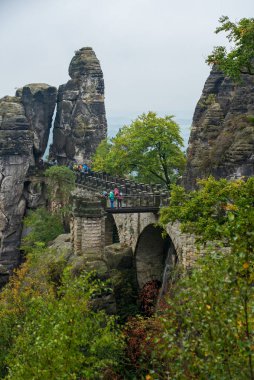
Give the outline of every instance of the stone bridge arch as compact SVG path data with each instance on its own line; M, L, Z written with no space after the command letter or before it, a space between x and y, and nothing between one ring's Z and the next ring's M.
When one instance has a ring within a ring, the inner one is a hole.
M118 243L120 242L118 230L115 220L112 214L107 214L105 218L105 246L112 245L110 244Z
M191 267L195 260L197 253L194 236L181 232L180 225L178 222L166 225L167 239L162 239L162 230L155 226L158 222L158 214L152 213L140 213L118 214L112 214L118 231L120 244L122 243L132 247L135 256L138 282L140 288L146 282L152 279L157 279L161 281L165 267L167 254L166 253L167 249L171 249L169 256L169 262L171 257L174 262L168 263L171 267L176 260L187 269ZM145 251L149 252L150 259L146 258ZM154 265L157 269L151 269Z
M90 260L94 260L94 254L100 255L103 253L105 246L110 245L118 241L128 247L131 247L135 255L139 286L141 287L145 284L143 283L155 278L161 281L166 261L167 252L171 247L171 257L177 257L179 262L186 268L191 267L196 255L196 250L193 236L181 232L180 227L178 223L169 224L166 226L167 238L163 240L161 228L155 227L158 222L158 212L126 213L117 213L113 214L105 211L100 198L91 199L85 192L80 191L76 194L73 193L73 216L71 226L71 239L75 254L87 256ZM158 269L148 269L153 267Z
M177 253L172 240L169 235L163 236L163 228L150 224L144 228L138 239L135 251L136 271L139 288L143 288L146 283L152 280L158 280L162 286L165 269L168 275L175 266L178 260Z

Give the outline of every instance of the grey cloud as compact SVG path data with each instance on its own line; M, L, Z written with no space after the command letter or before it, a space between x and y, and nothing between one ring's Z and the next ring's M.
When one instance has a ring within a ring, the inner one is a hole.
M57 86L68 80L68 66L75 50L83 46L92 46L101 63L104 74L106 93L106 105L108 118L124 117L128 118L151 109L163 114L173 114L180 118L191 118L196 103L201 93L204 82L210 70L204 62L206 56L214 46L226 42L224 37L213 33L218 23L218 18L225 13L234 20L243 17L252 17L254 9L253 0L234 1L230 0L214 0L213 2L201 0L127 0L35 0L0 0L0 32L1 54L0 67L1 83L0 96L14 93L15 88L31 82L45 82Z

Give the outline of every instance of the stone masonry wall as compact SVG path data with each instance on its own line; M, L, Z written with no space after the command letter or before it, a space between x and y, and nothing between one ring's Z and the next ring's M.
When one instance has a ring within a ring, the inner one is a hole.
M104 248L112 243L112 237L114 225L117 229L121 246L126 247L130 247L134 253L133 258L138 265L137 274L139 282L143 284L145 277L150 279L149 272L159 273L163 272L164 263L167 246L166 240L160 238L160 232L156 226L158 222L158 214L154 213L134 213L112 214L106 214L102 205L101 198L91 194L89 191L78 189L74 195L73 218L71 226L72 242L75 254L82 256L87 263L87 268L102 269L105 265L103 257ZM178 260L187 270L194 264L197 257L198 251L195 245L195 240L194 236L181 232L179 223L167 224L166 230L170 239L175 249ZM157 267L162 269L155 270Z
M139 237L142 232L148 225L158 223L158 215L151 213L136 213L134 214L115 214L114 217L117 226L120 242L125 244L131 246L134 252L135 252L136 247ZM178 258L185 268L192 266L197 256L197 249L195 245L195 239L193 235L187 234L181 232L179 223L175 223L171 224L168 224L166 230L174 245L177 253Z

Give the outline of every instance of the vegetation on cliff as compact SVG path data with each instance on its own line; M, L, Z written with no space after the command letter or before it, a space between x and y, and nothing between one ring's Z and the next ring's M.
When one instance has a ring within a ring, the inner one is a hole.
M91 273L81 272L77 277L72 274L72 268L67 266L64 255L57 256L57 252L37 246L28 256L26 263L20 267L0 295L0 379L20 380L35 379L100 379L105 371L113 372L113 370L120 366L123 346L121 335L116 326L114 318L106 315L103 311L93 311L92 301L102 293L105 286Z
M164 379L166 373L169 379L254 379L254 373L254 265L254 179L250 178L246 182L242 180L229 182L223 179L218 182L211 178L199 182L200 189L189 193L179 186L173 188L170 206L161 211L161 221L163 225L171 221L180 220L183 231L197 234L199 244L206 244L208 253L198 259L195 268L172 285L162 315L159 319L163 327L160 335L154 338L158 344L154 350L150 373L153 379Z
M128 126L121 128L115 137L108 141L104 140L99 146L93 159L93 169L104 171L118 176L133 175L139 181L157 182L166 184L169 188L182 173L185 165L185 156L181 149L183 146L183 141L178 124L174 121L172 116L159 117L153 112L149 112L140 116Z
M24 219L24 225L29 232L24 238L23 236L21 249L26 253L31 251L35 248L38 243L46 245L49 242L55 239L56 237L64 232L63 224L59 215L50 213L46 208L39 208L29 212L27 216Z
M70 210L70 206L69 199L70 201L71 192L75 187L75 173L66 166L52 166L45 171L45 175L47 179L47 183L48 195L49 199L56 207L52 207L53 211L60 211L63 215Z
M69 226L71 206L70 198L71 196L71 192L75 187L75 174L72 170L65 166L52 166L45 171L47 187L49 202L49 208L52 213L59 217L63 225L66 232L69 232Z
M235 80L239 80L241 74L245 74L254 75L254 18L244 18L235 23L231 22L227 16L223 16L218 20L222 24L214 32L218 33L223 31L228 33L227 38L230 43L233 43L233 47L228 52L225 46L219 46L215 47L212 53L207 57L207 63L213 65L218 65L221 70L228 76Z

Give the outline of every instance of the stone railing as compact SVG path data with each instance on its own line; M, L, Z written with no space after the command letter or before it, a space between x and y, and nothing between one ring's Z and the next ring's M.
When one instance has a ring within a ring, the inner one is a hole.
M121 208L145 208L154 207L159 208L168 204L169 196L169 192L164 188L162 184L151 184L137 183L131 180L127 180L119 177L113 176L100 172L95 172L87 173L77 172L76 179L77 186L86 188L87 189L102 194L103 191L109 192L114 190L116 186L122 194ZM109 207L109 200L105 201L107 207ZM116 202L116 207L117 205L117 199Z
M84 188L94 193L101 194L104 190L108 193L117 187L122 195L121 205L119 205L115 199L115 207L119 206L122 208L158 208L168 205L169 197L169 191L161 184L152 184L138 183L134 181L114 176L101 172L91 172L87 173L76 171L76 185L81 188ZM27 179L34 177L44 177L44 171L53 165L49 163L43 163L43 165L34 166L30 168L27 175ZM108 199L105 199L104 205L105 209L110 207L110 203Z

